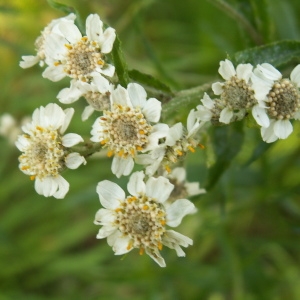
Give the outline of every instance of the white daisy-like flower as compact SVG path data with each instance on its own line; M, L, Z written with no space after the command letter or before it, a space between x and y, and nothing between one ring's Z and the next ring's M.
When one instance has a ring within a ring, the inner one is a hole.
M194 109L189 112L186 129L181 122L177 123L171 127L169 127L164 142L160 143L159 145L147 154L142 154L138 155L137 159L137 163L144 165L147 165L146 170L146 175L152 176L159 168L161 165L167 172L171 172L170 165L174 164L181 160L186 156L187 152L195 152L195 148L198 146L202 147L198 140L195 136L198 131L206 122L200 122Z
M300 65L296 66L290 74L290 79L286 78L282 78L282 74L278 70L268 63L265 63L257 66L252 77L253 85L259 87L264 91L263 94L258 96L260 101L253 111L253 116L259 125L261 125L261 133L263 141L270 143L275 141L278 139L285 139L293 132L293 127L290 121L292 119L300 120L300 95L299 91L300 83Z
M48 36L53 32L54 32L59 35L61 34L59 30L57 25L60 23L64 24L69 23L73 24L76 17L76 15L72 13L67 16L62 18L61 18L53 20L45 27L41 33L41 35L37 38L35 42L36 54L35 56L31 55L27 56L22 56L22 60L23 59L20 63L20 67L24 68L28 68L38 63L41 67L44 66L45 61L46 57L45 48L45 41L47 37Z
M211 99L207 93L204 93L204 95L201 101L202 104L197 106L196 116L203 122L207 122L209 121L214 125L220 125L219 121L221 112L224 108L224 106L223 102L219 99Z
M147 94L143 87L135 83L130 83L126 89L119 85L116 89L111 92L111 110L104 111L102 116L96 119L91 132L92 136L91 140L94 142L100 142L103 146L108 148L108 157L114 156L112 164L112 171L117 177L130 174L134 166L134 161L138 152L145 152L156 148L158 144L158 140L166 135L168 127L166 124L157 124L151 125L159 121L161 112L161 102L154 98L147 99Z
M172 173L165 173L164 176L167 177L174 186L174 188L170 196L169 200L174 201L174 199L183 198L189 197L206 193L206 189L201 189L199 185L199 182L188 182L186 179L186 169L182 167L176 167L170 172Z
M114 29L110 27L103 31L103 24L100 18L97 14L92 14L87 17L86 24L86 36L83 36L76 25L72 23L57 24L58 29L62 35L53 33L47 36L45 45L46 61L48 66L43 73L43 77L47 78L53 81L58 81L67 76L77 80L81 80L86 82L90 81L94 73L97 73L111 77L114 75L114 67L106 62L105 55L111 52L112 50L116 35Z
M44 107L37 108L34 112L32 118L32 122L23 126L22 129L25 134L20 135L16 143L17 148L23 153L19 158L19 167L22 172L30 176L30 180L35 180L35 189L37 193L46 197L53 196L60 199L64 198L69 189L69 184L60 174L65 168L76 169L82 164L86 163L85 158L78 153L69 151L69 148L83 141L81 136L74 133L70 133L63 135L70 122L74 112L74 108L69 108L64 111L56 104L51 103Z
M88 119L95 110L97 111L110 110L110 95L114 87L107 79L103 77L99 74L95 74L90 84L85 82L74 80L71 81L71 88L65 88L59 92L58 97L59 101L65 104L69 104L75 102L81 97L85 98L89 105L85 107L85 108L82 114L82 120L84 121Z
M189 214L196 209L194 204L186 199L180 199L168 205L167 201L174 187L165 177L161 177L155 178L151 177L144 183L144 172L135 172L131 176L127 186L130 195L126 197L125 192L116 184L107 180L102 181L98 183L97 189L102 207L96 214L94 223L102 226L97 236L98 239L107 238L107 242L112 248L116 255L121 255L127 253L135 248L139 249L140 254L146 253L157 263L162 267L166 266L165 262L160 253L162 249L163 245L175 250L178 256L186 256L181 247L187 247L194 243L191 239L175 231L166 228L166 225L173 227L177 227L185 215Z
M219 83L221 82L214 83L212 86L213 92L217 95L219 95L224 107L221 111L219 121L228 125L232 120L235 115L235 119L239 118L244 117L246 111L252 108L257 102L255 98L255 91L253 87L252 88L251 78L253 67L251 64L239 64L236 69L234 67L231 61L227 60L220 62L219 72L221 76L225 79L225 82Z

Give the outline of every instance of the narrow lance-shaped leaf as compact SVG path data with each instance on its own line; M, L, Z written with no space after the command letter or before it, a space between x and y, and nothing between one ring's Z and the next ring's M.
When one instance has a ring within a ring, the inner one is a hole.
M275 67L279 67L296 59L295 58L299 60L300 54L300 41L287 40L281 41L261 46L252 48L242 51L236 53L233 57L235 63L237 64L246 63L250 63L255 66L255 65L263 63L270 63Z

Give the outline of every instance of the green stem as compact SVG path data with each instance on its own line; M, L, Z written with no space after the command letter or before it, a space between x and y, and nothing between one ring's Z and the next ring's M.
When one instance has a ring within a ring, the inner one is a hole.
M211 83L207 83L190 89L180 91L176 93L174 97L167 103L163 105L162 112L162 116L164 120L174 117L174 115L178 114L178 112L182 111L182 108L187 108L185 107L191 108L201 104L200 101L204 93L211 89Z
M72 151L74 152L78 152L78 153L86 158L97 152L98 152L101 150L102 146L100 143L87 142L82 146L78 146L72 147Z

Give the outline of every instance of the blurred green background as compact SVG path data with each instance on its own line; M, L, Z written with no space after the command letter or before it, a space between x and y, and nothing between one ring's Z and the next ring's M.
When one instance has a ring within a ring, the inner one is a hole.
M194 239L194 245L186 250L186 258L177 258L174 250L162 249L168 267L162 270L147 255L139 256L138 251L133 251L124 258L115 256L105 240L95 240L99 227L93 224L94 216L100 205L95 189L99 180L110 179L125 187L127 178L118 180L111 175L110 166L112 160L104 158L91 158L88 164L74 171L67 171L64 176L72 186L65 199L44 198L35 193L33 183L18 168L18 150L4 138L0 137L1 158L0 163L0 300L13 299L117 299L144 300L206 299L213 300L300 299L300 160L299 125L294 121L294 132L287 140L279 141L269 146L262 143L258 128L248 128L246 122L236 125L209 130L202 140L206 148L188 156L186 163L189 181L200 181L202 187L208 179L208 170L222 147L231 151L235 146L229 131L239 127L244 138L241 150L234 159L226 164L226 170L220 170L220 178L207 194L192 198L199 210L198 214L185 217L178 231ZM175 90L185 89L220 79L217 72L220 61L238 51L257 45L285 39L300 40L300 5L298 0L232 0L224 2L213 0L61 0L60 2L75 7L84 20L89 13L96 13L119 34L128 66L157 77ZM20 120L25 116L30 116L36 107L57 101L55 96L64 87L68 86L69 79L54 83L42 78L39 65L23 71L18 65L21 55L34 54L34 41L44 27L54 18L63 17L63 13L50 7L45 0L0 0L0 50L1 64L0 93L1 113L8 112ZM87 138L96 114L82 125L80 116L85 103L79 101L74 105L76 112L68 132L77 132ZM285 74L300 61L300 57L280 71ZM256 32L253 36L248 25Z

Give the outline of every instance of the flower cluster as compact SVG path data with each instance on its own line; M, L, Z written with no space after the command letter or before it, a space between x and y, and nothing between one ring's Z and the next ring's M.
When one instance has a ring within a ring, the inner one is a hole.
M218 82L213 84L212 89L215 95L219 96L219 98L212 100L206 92L201 102L203 103L197 107L197 115L199 119L205 122L210 121L214 124L225 124L242 119L250 112L257 123L261 128L262 139L268 143L274 142L278 139L285 139L292 133L293 129L290 119L300 119L300 94L299 90L300 84L300 65L296 66L291 73L290 78L282 78L282 74L270 64L266 63L258 65L254 68L251 64L239 64L235 69L231 61L227 60L220 62L219 74L226 80L222 83Z
M69 190L69 184L61 174L67 169L76 169L81 165L86 163L86 158L101 149L105 151L108 158L112 158L111 171L118 178L131 175L127 185L129 196L117 184L107 180L101 180L96 189L102 206L96 214L94 223L101 226L97 238L106 238L116 255L122 255L135 248L139 249L140 254L146 253L161 267L165 267L165 262L160 253L163 246L175 249L178 256L186 256L181 247L187 247L193 243L191 239L167 227L177 227L185 215L194 214L197 210L194 204L186 198L205 193L205 189L200 189L198 182L189 183L186 179L186 170L182 166L188 152L195 152L197 147L204 148L200 143L201 133L209 122L213 125L222 125L241 120L251 115L261 128L262 139L268 143L287 138L293 130L291 120L300 118L300 64L291 73L290 78L283 78L282 74L271 65L267 63L260 64L255 67L248 63L235 66L230 60L221 61L219 71L224 81L213 83L211 94L217 96L214 100L205 92L199 105L188 113L186 124L181 122L166 124L161 121L162 101L151 96L160 95L149 88L149 97L144 87L136 82L131 82L126 85L118 78L119 73L115 72L114 58L111 54L116 36L115 30L104 25L97 13L87 16L85 32L81 32L75 23L76 17L73 13L65 17L54 20L42 31L35 44L36 56L23 56L20 65L24 69L38 63L45 68L41 76L55 82L69 76L71 84L59 92L57 98L61 103L69 105L84 97L87 104L81 116L83 121L96 114L90 133L90 139L85 141L79 134L73 133L64 134L74 114L74 108L63 109L56 104L51 103L34 111L31 121L22 127L24 134L18 136L16 146L22 153L19 158L20 170L34 180L37 193L46 197L64 198ZM10 131L12 121L7 118L3 120L3 135ZM142 171L133 172L137 164ZM75 145L84 142L81 148Z
M198 132L205 122L201 121L194 108L188 115L186 128L181 122L171 126L161 122L162 103L157 98L148 97L145 88L138 83L132 82L125 86L120 85L111 54L116 36L114 28L104 26L97 14L87 16L85 33L81 32L75 23L76 17L73 13L66 17L54 20L43 30L36 43L36 56L22 56L21 67L28 68L39 62L40 66L45 68L41 76L55 82L66 77L70 77L70 86L63 88L56 97L61 103L69 105L83 97L88 104L81 115L83 121L87 120L94 112L98 114L91 129L91 138L80 148L74 146L85 141L80 135L73 133L64 134L74 113L74 108L63 109L53 102L44 107L37 108L33 113L32 122L22 127L24 134L19 136L16 145L22 153L19 158L21 171L34 180L37 193L47 197L64 198L69 189L69 184L61 175L64 170L77 168L86 162L86 157L103 148L108 157L112 157L111 171L116 177L127 176L131 174L136 164L140 165L145 171L134 172L130 177L128 184L129 197L116 183L105 180L100 181L96 189L103 207L96 213L95 224L102 226L96 238L106 238L116 255L124 254L137 247L141 255L144 251L162 267L166 265L160 253L163 245L175 250L178 256L186 256L181 247L186 247L193 244L191 239L166 227L177 227L185 215L196 213L196 206L187 197L205 193L205 189L200 189L198 182L190 183L186 181L186 170L181 167L175 167L172 172L173 165L182 162L187 152L194 152L199 143ZM84 151L88 148L96 151Z

